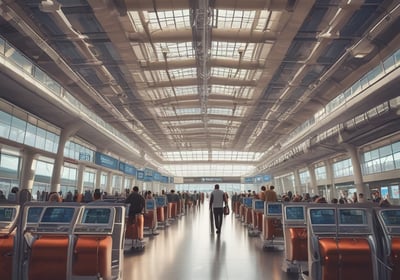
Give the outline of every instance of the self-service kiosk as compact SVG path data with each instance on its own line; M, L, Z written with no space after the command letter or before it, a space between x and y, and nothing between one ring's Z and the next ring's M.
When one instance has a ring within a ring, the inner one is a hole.
M381 279L378 273L377 248L372 219L372 211L371 207L362 207L356 204L348 205L324 205L318 204L318 206L309 206L307 210L308 228L308 260L309 273L306 279L324 280L339 279L369 279L374 280Z
M282 215L283 204L279 202L266 202L264 205L264 210L263 229L261 237L263 244L263 248L272 249L282 249L284 244L283 241Z
M246 198L243 198L243 211L242 222L243 222L245 226L251 227L252 223L252 204L253 198L248 197L244 197Z
M379 256L381 260L379 267L379 275L384 279L391 280L400 279L400 206L392 206L388 208L378 208L374 209L375 211L377 222L377 226L379 227L379 231L378 235L380 238L378 241L381 248Z
M308 270L308 255L307 234L306 211L306 206L309 204L297 203L288 203L283 205L283 217L282 221L283 225L284 243L284 258L282 266L283 271L288 272L302 273L304 270Z
M19 205L11 204L0 204L0 279L9 280L13 279L13 275L15 272L16 267L14 259L15 259L15 250L17 234L16 230L19 214Z
M263 200L257 199L253 199L252 202L251 215L252 213L252 224L249 228L249 235L252 236L258 236L262 231L263 219L264 209L264 205L265 201Z
M167 215L166 211L167 205L167 197L164 195L160 195L155 197L156 205L157 217L158 225L160 228L164 228L169 225L167 221Z
M154 199L146 199L145 204L144 223L144 229L151 235L157 235L158 233L156 231L158 223L157 218L157 209L156 200Z
M105 203L105 204L82 205L74 203L29 203L24 206L20 225L18 229L21 238L18 243L18 274L15 279L31 280L62 279L84 280L95 279L123 279L123 260L125 217L125 205Z

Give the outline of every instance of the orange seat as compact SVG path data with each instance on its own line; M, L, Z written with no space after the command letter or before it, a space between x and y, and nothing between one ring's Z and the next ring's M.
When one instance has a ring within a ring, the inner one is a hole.
M176 218L177 216L177 202L173 202L168 204L171 204L171 218Z
M1 236L0 239L0 279L9 280L13 279L12 278L12 273L14 241L14 235L7 235L5 236Z
M155 228L155 222L154 211L150 210L152 211L149 211L143 215L144 217L144 227L151 229Z
M112 240L111 236L80 236L77 241L75 247L74 251L73 266L73 275L82 276L95 276L100 275L104 279L111 279L111 268Z
M157 221L161 222L162 224L165 221L164 208L165 207L157 207Z
M263 213L261 212L257 212L257 228L260 232L262 231L263 221Z
M29 265L29 280L45 280L62 279L66 279L68 247L69 241L67 236L43 236L33 242L31 249L31 253Z
M351 279L373 279L372 258L370 245L367 239L361 238L343 238L337 240L333 238L321 238L319 242L321 257L322 280Z
M272 218L265 218L264 221L264 237L266 240L270 240L274 239L278 237L283 237L283 231L282 224L280 219Z
M391 244L391 253L390 258L392 270L391 273L391 280L400 279L400 238L398 237L392 237Z
M137 215L136 215L133 224L132 222L128 222L126 227L125 238L130 239L143 239L143 235L144 235L143 231L144 225L144 219L143 215L139 214Z
M287 256L288 260L293 261L308 261L308 255L307 234L307 229L305 228L289 228L290 238L289 248L288 248L287 252Z

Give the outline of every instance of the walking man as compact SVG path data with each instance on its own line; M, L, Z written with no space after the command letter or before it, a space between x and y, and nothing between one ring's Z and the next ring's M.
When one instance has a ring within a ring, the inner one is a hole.
M217 235L218 234L220 234L222 225L224 202L226 206L228 202L228 201L226 196L223 191L220 190L218 184L215 184L215 186L210 198L210 206L209 204L210 211L213 211L214 219L215 226Z

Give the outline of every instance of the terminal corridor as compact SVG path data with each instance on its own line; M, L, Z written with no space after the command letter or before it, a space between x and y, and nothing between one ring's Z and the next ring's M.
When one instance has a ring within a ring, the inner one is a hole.
M182 279L203 280L221 280L244 279L253 280L264 279L297 279L298 275L287 274L281 270L283 252L263 250L260 237L250 237L246 229L232 213L224 219L221 234L211 233L209 219L208 200L198 209L190 209L187 214L172 222L168 229L160 229L157 237L150 237L143 252L126 251L124 265L124 279L155 279L178 280Z

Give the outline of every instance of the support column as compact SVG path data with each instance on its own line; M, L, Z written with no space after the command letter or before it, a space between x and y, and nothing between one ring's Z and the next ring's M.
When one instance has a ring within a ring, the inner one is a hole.
M22 164L21 173L20 185L20 189L26 189L32 192L33 184L34 183L35 171L36 166L33 166L33 164L37 154L29 149L25 149L23 152Z
M77 187L78 194L79 193L83 194L83 176L85 168L86 167L82 164L79 164L78 169Z
M317 186L318 186L315 173L315 165L313 164L307 166L309 174L310 180L310 186L309 190L306 191L309 193L316 193L317 191Z
M101 189L101 175L102 173L100 169L97 169L96 172L95 185L95 189Z
M358 150L354 146L347 143L340 144L344 147L349 154L350 155L353 168L354 185L355 185L357 192L357 194L363 193L365 198L366 197L370 197L370 190L364 185L363 180L360 162Z
M112 176L113 176L112 172L108 172L107 175L107 180L105 190L109 195L114 195L114 193L112 191Z
M294 169L293 173L294 179L294 183L293 181L294 185L293 188L294 192L293 195L297 194L301 195L302 194L301 189L302 191L301 184L301 183L298 169Z
M55 159L51 180L51 183L50 192L60 192L61 176L61 171L63 166L64 160L64 151L65 145L69 138L77 132L82 125L81 122L76 122L69 125L61 131L57 152Z

